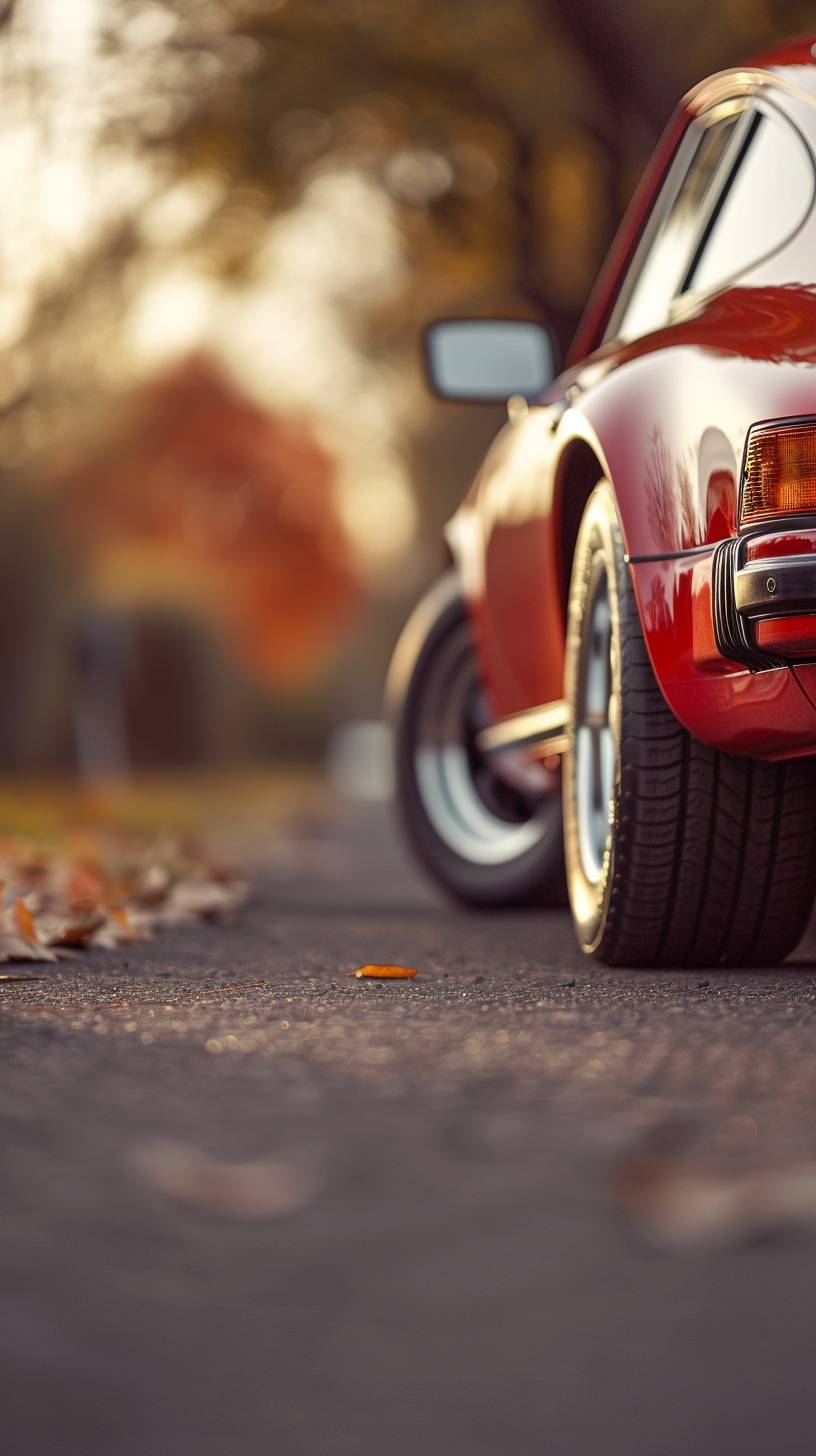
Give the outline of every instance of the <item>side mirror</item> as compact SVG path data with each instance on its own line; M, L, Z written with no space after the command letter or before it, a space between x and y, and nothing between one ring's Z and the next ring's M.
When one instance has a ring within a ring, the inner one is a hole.
M427 380L432 391L441 398L471 403L504 403L515 394L533 400L550 385L555 375L555 357L552 339L546 328L534 321L506 319L451 319L435 322L424 333L424 355Z

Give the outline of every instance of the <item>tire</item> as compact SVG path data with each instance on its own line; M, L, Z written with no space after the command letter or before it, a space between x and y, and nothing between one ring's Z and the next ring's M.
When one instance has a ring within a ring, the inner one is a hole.
M450 571L422 600L405 627L392 660L386 698L394 729L396 798L404 832L417 859L439 885L460 901L482 907L565 902L559 775L523 768L519 772L540 775L535 792L508 782L479 754L474 741L477 730L488 721L484 713L471 627L458 575Z
M578 940L584 951L609 964L661 967L774 964L794 949L805 930L816 892L816 758L774 764L725 754L702 744L683 728L664 701L646 652L611 485L602 479L588 501L576 545L569 596L566 661L566 691L571 710L569 746L563 770L565 854L569 894ZM598 724L599 670L606 643L608 696L605 722Z

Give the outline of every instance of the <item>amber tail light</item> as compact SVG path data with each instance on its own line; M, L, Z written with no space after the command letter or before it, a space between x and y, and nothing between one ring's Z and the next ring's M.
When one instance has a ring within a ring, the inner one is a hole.
M752 428L748 436L740 499L740 525L744 526L776 516L799 513L816 513L816 419L789 423L781 422Z

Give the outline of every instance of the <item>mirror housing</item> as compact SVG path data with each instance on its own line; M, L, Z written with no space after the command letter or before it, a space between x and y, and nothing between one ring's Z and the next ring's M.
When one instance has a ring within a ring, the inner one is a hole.
M438 320L425 330L423 342L426 377L431 391L442 399L474 403L505 403L512 395L533 401L552 383L556 373L554 344L549 331L537 321L520 319L458 318Z

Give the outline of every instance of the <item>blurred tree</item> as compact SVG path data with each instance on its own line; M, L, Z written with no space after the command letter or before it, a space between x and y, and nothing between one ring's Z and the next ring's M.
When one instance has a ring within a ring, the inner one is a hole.
M190 357L131 396L91 455L79 454L53 479L55 519L64 538L85 561L86 595L117 606L147 606L157 595L211 619L214 630L231 633L235 654L262 679L280 686L308 676L331 649L356 603L356 584L332 500L332 462L311 438L304 423L283 422L240 396L206 358Z
M116 328L156 272L178 264L234 291L252 283L272 218L297 208L317 178L363 176L391 207L407 252L400 282L391 292L369 288L372 306L357 309L355 342L376 360L403 360L422 316L458 304L545 309L566 344L631 186L680 92L699 75L812 22L812 6L799 0L585 0L400 0L322 0L319 6L300 0L148 0L84 0L66 38L54 0L19 0L0 48L7 122L17 159L0 247L4 276L13 281L0 302L0 335L17 341L20 352L5 394L29 419L7 408L6 449L12 455L93 411L97 391L124 382ZM372 286L380 263L373 248L369 261Z
M52 463L60 455L94 462L91 477L119 511L127 491L138 497L155 462L137 428L111 425L165 400L182 414L183 359L212 359L236 417L253 408L286 443L292 507L315 532L330 519L329 543L295 546L282 504L266 517L242 594L227 591L225 561L178 534L174 570L212 579L249 658L278 674L286 653L315 669L361 579L378 603L387 602L343 677L346 695L362 701L385 653L399 605L435 567L437 529L460 496L497 416L443 410L424 399L414 361L417 330L434 313L466 310L546 312L566 346L623 207L657 134L683 90L701 76L814 24L810 0L401 0L74 0L68 26L60 0L20 0L0 11L0 79L5 97L0 146L4 204L0 235L0 462L8 473L64 479L75 502L78 475ZM221 461L225 518L240 506L246 461L217 453L215 405L197 457L164 415L161 480L171 512L197 472L212 483L203 440ZM166 601L169 575L142 554L142 591ZM319 505L312 491L309 449L325 462ZM283 619L285 564L302 605ZM313 617L302 607L305 580L312 582ZM91 539L95 510L82 507ZM253 415L252 440L265 433Z
M0 765L17 770L29 769L45 759L58 759L64 746L59 737L68 695L66 659L67 635L63 608L70 583L63 543L44 502L22 482L0 476L0 678L4 710L0 710Z

